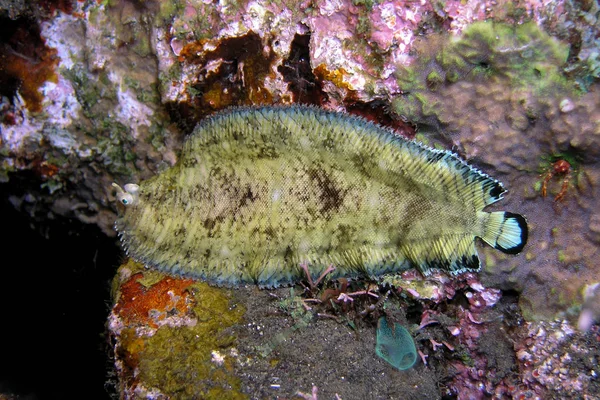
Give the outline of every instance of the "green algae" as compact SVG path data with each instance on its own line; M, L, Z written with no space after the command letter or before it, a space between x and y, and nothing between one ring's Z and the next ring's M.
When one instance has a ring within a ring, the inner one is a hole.
M81 106L84 118L77 120L74 125L78 131L84 133L90 140L92 152L99 162L112 174L130 176L135 169L131 163L137 158L134 150L135 140L130 133L130 128L111 116L111 112L118 102L117 89L108 77L108 73L104 71L94 74L90 73L82 66L75 66L68 70L64 71L64 75L72 82L78 102Z
M378 320L377 333L376 354L384 360L399 370L406 370L412 368L416 362L417 358L417 353L414 341L411 335L404 327L397 323L389 324L386 318L383 317Z
M544 87L553 82L560 83L565 81L561 68L566 64L569 51L568 46L552 38L538 27L533 21L519 25L509 25L504 23L488 22L476 22L466 28L460 38L450 41L449 46L443 46L437 58L444 71L453 73L463 79L472 79L477 76L488 77L499 75L507 77L512 83L529 87L533 85Z
M203 282L191 285L191 291L194 300L193 315L197 320L196 325L176 327L161 326L152 337L144 338L143 350L139 352L139 377L141 381L167 395L176 398L233 399L246 399L247 395L241 393L241 380L232 373L235 360L230 351L234 347L236 339L230 329L241 321L245 311L243 307L233 304L230 291L209 286ZM221 365L212 361L212 351L217 351L225 357Z
M367 35L367 34L371 32L371 25L370 18L366 15L361 15L358 17L358 21L356 27L356 31L359 35L363 37Z
M438 125L444 99L444 87L460 82L469 82L485 85L499 82L515 91L521 91L525 99L530 95L537 97L545 96L551 93L574 93L575 87L569 84L563 72L569 53L569 46L548 35L533 22L516 25L488 21L474 23L465 28L461 36L431 35L415 45L418 56L411 65L398 67L395 73L396 79L404 94L392 100L392 108L395 113L411 121L433 126ZM528 123L527 117L537 116L523 116L515 114L510 121L518 127L526 127Z
M379 3L379 1L375 0L352 0L352 3L356 6L364 6L367 10L371 11L374 5Z
M160 152L164 151L168 148L166 144L168 139L168 130L162 122L153 121L148 131L148 137L146 141L148 143L157 151Z
M75 95L82 108L84 116L91 119L97 118L101 115L106 115L108 111L108 107L117 101L117 94L115 86L111 83L107 71L101 71L96 74L89 73L83 65L74 65L73 67L64 71L63 75L70 80L75 91Z
M174 0L169 1L163 1L159 3L159 9L156 15L155 23L158 25L171 23L174 17L178 15L182 15L184 10L185 6L182 1Z
M242 322L246 311L244 307L234 299L234 291L211 286L202 282L191 283L187 290L190 295L190 309L180 326L162 325L150 336L140 335L136 327L127 327L120 334L121 357L129 366L135 377L131 377L148 388L152 388L171 398L231 399L236 400L249 398L241 391L241 381L233 372L237 362L236 339L233 328ZM144 274L136 281L146 288L150 288L165 279L166 275L156 271L147 270L143 265L129 259L121 267L112 282L111 295L118 302L122 295L123 276L131 276L138 273ZM217 352L222 358L222 362L215 362L212 352Z

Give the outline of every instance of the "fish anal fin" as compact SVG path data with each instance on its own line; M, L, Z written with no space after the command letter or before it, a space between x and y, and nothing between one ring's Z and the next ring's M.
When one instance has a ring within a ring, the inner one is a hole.
M475 239L472 235L459 234L455 235L448 235L428 240L426 245L418 246L409 246L413 249L406 248L405 254L425 276L429 275L435 270L444 272L453 275L457 275L466 272L475 272L479 271L481 266L475 245ZM414 251L418 249L422 251Z

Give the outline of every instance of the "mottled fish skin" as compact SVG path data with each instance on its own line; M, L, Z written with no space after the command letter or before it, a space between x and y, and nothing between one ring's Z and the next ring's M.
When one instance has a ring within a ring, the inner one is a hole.
M270 287L293 283L306 278L299 264L307 263L314 278L330 263L337 267L334 276L361 276L370 277L417 268L426 276L435 268L454 274L481 269L474 242L476 236L505 252L518 253L527 240L527 224L522 216L505 212L488 213L482 211L485 206L501 199L504 189L500 183L468 165L450 152L435 150L397 136L391 131L359 118L310 107L294 106L232 109L208 118L199 124L184 146L180 159L174 167L137 185L133 197L116 223L124 247L130 256L162 271L203 279L213 284L231 286L247 283ZM129 194L120 189L120 199Z

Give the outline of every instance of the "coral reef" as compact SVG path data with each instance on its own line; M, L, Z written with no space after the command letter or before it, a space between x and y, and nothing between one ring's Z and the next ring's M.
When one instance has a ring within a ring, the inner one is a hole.
M0 109L2 113L2 180L22 170L33 170L36 177L28 195L36 200L37 208L22 200L16 202L37 221L55 213L77 218L87 223L96 223L110 235L115 212L108 207L109 187L113 174L131 176L149 176L164 163L171 164L175 158L172 148L179 140L175 130L170 127L167 114L158 102L156 65L143 54L114 51L126 41L130 26L117 17L123 10L113 7L98 13L99 5L76 3L62 11L52 9L37 20L22 18L10 22L10 38L3 48L12 67L5 70L2 79L14 83L3 87L12 93L3 93ZM34 63L36 68L27 68L27 63ZM22 48L24 43L35 48ZM21 37L26 33L32 38Z
M528 398L572 398L576 397L591 398L596 397L600 391L597 368L598 354L600 347L600 337L597 330L584 334L578 333L565 321L556 320L549 322L526 323L523 338L515 347L517 359L520 363L520 374L522 378L523 384L516 392L511 393L513 397L524 396Z
M525 323L516 337L510 338L516 342L515 349L517 353L507 356L507 351L512 347L505 336L498 336L499 330L486 330L477 337L480 350L472 352L474 358L467 364L456 362L452 363L455 373L449 392L456 394L459 399L478 399L488 395L497 398L527 398L534 399L557 398L595 398L600 390L597 380L597 372L595 366L599 350L597 333L587 335L577 334L565 320L549 322ZM513 376L518 371L518 380Z
M415 334L420 355L427 367L437 373L446 375L441 394L456 396L460 399L499 398L563 398L574 397L593 398L599 391L595 363L600 353L600 338L596 324L587 332L579 332L566 320L557 320L545 322L526 322L520 314L515 298L503 297L500 290L484 287L475 274L468 274L457 280L449 280L442 276L424 280L409 273L395 279L387 279L388 283L393 283L407 300L409 310L413 301L420 303L419 314L421 319Z
M122 266L114 284L116 300L109 322L122 393L146 398L184 392L186 397L221 398L288 398L316 387L321 398L362 398L366 396L393 398L417 397L436 398L448 396L460 399L499 398L592 398L599 392L597 362L600 355L600 335L596 324L586 332L578 332L566 321L526 322L520 314L516 297L482 285L476 274L464 274L455 279L440 275L426 279L406 273L395 280L397 286L354 281L325 279L312 285L266 291L244 286L231 292L149 271L129 261ZM397 321L394 336L406 335L412 346L409 369L400 371L379 357L383 331L382 321ZM405 333L398 324L408 327Z

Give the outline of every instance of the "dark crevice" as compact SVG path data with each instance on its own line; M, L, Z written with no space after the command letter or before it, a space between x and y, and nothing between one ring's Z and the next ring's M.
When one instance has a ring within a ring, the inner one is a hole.
M0 203L3 225L6 229L2 246L5 256L2 262L2 277L0 281L0 302L3 306L2 327L0 331L0 341L3 345L0 367L0 393L30 399L74 399L78 398L107 399L111 396L104 387L112 370L105 333L105 322L110 308L110 283L121 257L121 253L114 239L106 237L96 226L84 224L76 220L56 216L41 223L30 217L31 208L22 206L23 212L14 208L15 199L26 198L30 205L35 199L32 180L26 182L11 176L11 182L0 185Z
M322 88L322 82L318 81L313 72L311 67L309 46L310 40L310 35L302 35L296 34L291 44L289 57L283 61L282 65L278 66L278 70L289 85L289 89L293 94L293 102L296 104L303 104L320 105L326 101L327 97Z

